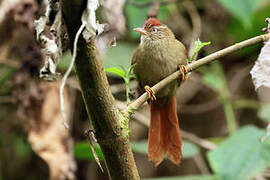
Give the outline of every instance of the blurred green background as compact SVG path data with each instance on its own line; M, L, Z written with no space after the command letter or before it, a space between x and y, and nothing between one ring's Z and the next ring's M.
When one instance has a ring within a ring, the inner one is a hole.
M135 160L142 179L187 180L261 180L270 178L270 140L268 139L262 143L259 139L266 134L266 127L270 120L270 106L263 105L254 88L249 72L258 56L263 43L239 50L215 62L204 66L195 71L179 90L178 95L178 111L180 118L180 128L186 132L183 136L183 160L180 166L175 166L167 160L156 168L147 159L147 127L138 122L142 115L146 121L149 117L147 107L143 107L130 123L132 147L135 155ZM33 119L40 113L39 108L46 97L57 104L58 98L51 96L45 96L40 101L39 96L47 91L43 87L46 83L39 79L38 74L41 63L40 46L34 43L34 31L27 34L25 29L21 28L19 33L15 33L16 26L12 25L12 22L4 22L0 21L0 145L0 180L31 179L50 179L50 169L46 161L34 152L29 142L30 130L36 127L38 123L33 123ZM262 34L261 29L266 27L265 18L270 17L270 0L196 0L187 2L178 0L167 3L161 3L158 18L172 29L178 39L182 41L188 49L197 38L192 40L192 34L195 27L193 23L193 16L198 15L197 19L200 23L198 38L203 42L211 42L211 44L204 47L198 55L198 59L238 42ZM78 179L100 180L108 179L107 174L101 172L95 162L83 132L90 127L74 72L72 74L67 85L67 93L70 100L71 138L74 143L74 152L70 153L74 155L77 168L75 175ZM152 1L146 0L127 0L124 7L124 14L126 21L126 33L117 40L116 45L102 50L101 54L104 68L119 67L129 68L133 52L139 43L139 33L135 33L132 29L140 26L144 23ZM124 81L121 77L107 72L114 96L120 104L125 104L126 98ZM66 51L58 67L58 71L64 74L70 62L71 53ZM95 149L104 168L103 156L99 146L95 144ZM133 100L137 97L133 85L136 80L131 80L131 99ZM106 21L102 6L98 12L98 18ZM37 8L41 8L41 1L36 1ZM29 41L22 40L19 36L29 39ZM0 11L4 5L0 3ZM44 131L41 127L38 131Z

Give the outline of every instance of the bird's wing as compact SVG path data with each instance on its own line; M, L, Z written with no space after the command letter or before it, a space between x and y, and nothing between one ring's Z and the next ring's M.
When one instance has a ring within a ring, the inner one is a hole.
M188 52L186 48L180 41L176 40L178 43L177 43L179 47L179 49L182 49L181 53L182 52L186 53L184 54L187 60L189 57L188 56Z

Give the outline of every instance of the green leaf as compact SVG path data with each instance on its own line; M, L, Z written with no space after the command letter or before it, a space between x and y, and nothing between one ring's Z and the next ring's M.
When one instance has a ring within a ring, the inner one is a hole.
M183 142L183 150L182 148L183 152L182 151L183 155L183 158L189 158L193 156L194 156L199 153L199 148L197 146L190 142L184 141ZM131 146L134 152L142 153L143 154L148 154L148 144L147 140L142 140L144 141L135 142L131 143Z
M74 151L74 156L79 159L86 160L91 160L95 161L94 157L91 151L89 143L85 141L81 142L79 142L75 144ZM94 144L94 148L96 152L99 159L100 160L104 160L104 158L101 150L98 144Z
M215 176L211 175L203 175L199 176L200 175L196 176L184 176L170 177L154 178L148 178L142 180L218 180Z
M128 77L130 77L130 79L137 79L138 81L138 76L136 74L132 74Z
M125 78L125 72L122 70L115 67L113 67L105 69L106 72L109 72L119 76L123 78L124 80Z
M129 80L130 81L132 79L134 79L138 80L138 76L135 74L133 74L133 70L136 64L137 63L133 64L129 67L127 77Z
M122 65L118 65L125 73L126 74L128 70L128 68L126 68L126 67Z
M137 63L132 64L128 69L128 75L132 75L132 72L136 64Z
M131 103L129 102L131 101L129 95L130 91L130 87L129 86L131 78L136 78L138 77L134 74L132 74L132 69L134 68L135 64L132 65L128 68L125 67L121 65L118 66L122 69L119 69L115 67L109 68L104 70L107 72L110 72L117 75L122 77L124 80L126 88L126 99L127 103Z
M189 60L189 63L191 63L194 59L196 55L197 55L201 48L202 48L207 45L210 45L212 43L210 42L201 42L199 39L195 41L195 50L192 56Z
M217 175L221 180L248 180L253 178L259 173L266 169L270 164L270 141L267 140L263 143L260 142L260 138L264 135L264 131L259 129L254 126L245 126L238 131L232 136L227 140L215 149L207 154L210 165L212 169Z
M203 47L207 45L210 45L212 43L210 42L201 42L199 39L195 41L195 44L196 50L199 50Z
M233 16L240 20L241 23L247 28L251 28L251 21L256 10L259 5L263 0L218 0L225 8L231 12Z
M232 37L234 42L238 42L251 38L255 36L261 35L261 29L267 26L264 20L269 14L270 8L270 4L266 5L262 7L255 13L251 23L252 24L252 28L248 29L244 27L238 19L234 18L231 19L229 24L226 29L225 34L228 34L228 37ZM261 49L261 45L259 43L258 45L254 45L249 47L244 48L241 50L237 52L235 52L236 55L241 56L248 56L248 54L252 54L256 53Z

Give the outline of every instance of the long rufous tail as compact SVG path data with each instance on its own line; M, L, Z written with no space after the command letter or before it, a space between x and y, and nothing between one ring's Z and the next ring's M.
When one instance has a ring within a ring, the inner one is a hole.
M182 144L179 126L176 108L176 99L174 95L171 100L169 104L163 105L163 106L158 104L154 101L150 101L150 110L151 114L149 131L148 144L148 156L149 160L153 161L156 167L162 162L166 155L173 163L178 164L180 163L182 154Z

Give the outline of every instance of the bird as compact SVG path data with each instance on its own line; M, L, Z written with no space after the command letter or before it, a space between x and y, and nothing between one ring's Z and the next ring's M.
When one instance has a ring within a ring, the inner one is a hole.
M157 18L148 18L141 27L133 29L140 33L140 43L133 55L131 64L134 65L133 71L137 76L141 90L145 90L150 98L148 102L150 106L150 124L148 134L148 159L153 162L156 167L164 160L165 156L176 165L180 165L182 154L182 143L177 112L176 105L176 89L186 77L186 67L188 60L188 54L184 45L174 37L175 36L168 26L162 23ZM167 85L167 86L156 93L150 88L163 79L179 69L182 74L182 79L175 80Z

